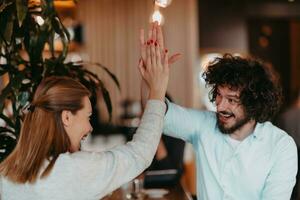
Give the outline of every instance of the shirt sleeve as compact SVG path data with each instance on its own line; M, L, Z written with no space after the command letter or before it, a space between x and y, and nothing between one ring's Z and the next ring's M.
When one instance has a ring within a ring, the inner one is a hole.
M170 136L182 139L183 140L192 143L196 139L192 139L199 133L208 132L204 130L211 125L212 119L212 112L200 111L192 109L185 108L170 102L168 100L166 101L168 109L165 117L163 133Z
M91 153L85 162L78 163L78 180L80 180L81 190L85 189L84 194L91 194L91 197L99 199L106 195L137 176L150 165L156 151L162 131L164 114L165 114L166 106L164 102L157 100L148 100L144 113L137 131L132 140L125 145L119 146L108 151L100 153Z
M2 176L0 174L0 200L1 200L2 190Z
M262 200L289 200L294 186L296 182L296 177L298 165L297 150L294 140L289 136L284 137L279 143L276 148L276 152L275 163L270 172L267 178L263 191L262 196Z

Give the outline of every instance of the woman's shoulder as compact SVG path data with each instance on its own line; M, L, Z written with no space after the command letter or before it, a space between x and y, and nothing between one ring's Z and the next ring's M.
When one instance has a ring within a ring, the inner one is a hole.
M102 158L103 157L103 153L92 152L86 151L78 151L73 153L67 152L59 155L59 156L56 162L61 163L59 162L66 164L72 164L80 162L88 162L91 160L98 160Z
M77 151L79 152L69 153L64 153L59 156L55 164L55 167L60 168L64 168L67 166L76 170L84 168L95 168L93 167L101 168L101 166L105 167L109 158L113 157L114 156L110 155L109 151L103 152L95 152L81 151Z

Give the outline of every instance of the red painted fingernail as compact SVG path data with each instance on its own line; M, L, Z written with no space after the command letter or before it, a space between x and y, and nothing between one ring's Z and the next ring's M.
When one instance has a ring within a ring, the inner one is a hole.
M153 43L156 45L154 46L157 46L157 42Z
M150 43L151 42L147 41L147 45L150 45Z
M165 49L165 53L168 53L168 49Z
M151 45L153 42L152 38L150 41Z

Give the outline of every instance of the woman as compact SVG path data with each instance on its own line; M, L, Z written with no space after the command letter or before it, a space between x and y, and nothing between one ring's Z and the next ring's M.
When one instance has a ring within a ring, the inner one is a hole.
M55 199L59 200L70 199L99 199L111 192L140 174L145 168L149 166L154 155L161 135L164 114L166 110L164 100L169 74L167 55L161 56L159 46L152 43L147 46L147 61L144 66L140 60L139 68L143 77L151 89L146 108L139 127L132 141L124 145L102 153L84 152L80 151L80 142L93 130L88 120L92 110L89 98L90 92L78 82L66 77L54 77L45 79L39 86L24 121L16 148L0 165L0 199L4 200L25 199Z

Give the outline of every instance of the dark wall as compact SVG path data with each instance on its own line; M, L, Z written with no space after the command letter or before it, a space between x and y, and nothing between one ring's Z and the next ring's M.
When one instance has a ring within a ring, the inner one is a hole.
M200 0L199 5L199 16L200 49L212 49L231 50L241 52L247 52L248 48L247 39L247 30L243 7L225 3L220 3L212 1Z
M285 104L289 104L291 100L290 85L291 72L290 53L290 24L289 20L283 19L278 19L254 18L248 20L249 47L249 51L251 55L258 57L271 64L276 71L280 74L282 83L283 91L285 98Z
M199 0L199 28L200 54L206 51L223 53L227 51L230 53L235 52L250 54L261 58L271 63L280 74L284 90L285 98L285 105L289 104L292 98L292 84L291 77L293 79L291 67L296 68L291 63L291 52L291 43L293 42L290 38L290 22L296 19L300 19L300 3L288 3L287 1L245 0ZM269 46L265 48L260 47L259 40L263 43L266 41L260 37L264 34L262 29L267 24L273 31L267 40ZM294 60L293 63L300 63ZM300 54L297 58L300 59Z

